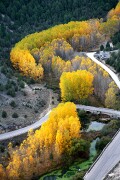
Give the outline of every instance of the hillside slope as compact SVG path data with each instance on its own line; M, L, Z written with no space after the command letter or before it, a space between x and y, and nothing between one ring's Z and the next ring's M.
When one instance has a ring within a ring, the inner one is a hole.
M9 56L9 50L13 44L21 39L26 35L32 33L36 31L40 31L49 27L53 26L57 24L66 23L70 21L81 20L83 20L91 18L96 18L105 17L108 11L112 8L117 4L118 0L97 0L99 1L91 0L82 0L84 1L78 0L80 1L74 0L50 0L52 1L46 0L47 1L41 0L35 0L37 1L29 0L21 0L17 1L13 0L9 1L1 0L0 3L0 23L1 21L0 30L0 58L2 59L6 58L6 60Z

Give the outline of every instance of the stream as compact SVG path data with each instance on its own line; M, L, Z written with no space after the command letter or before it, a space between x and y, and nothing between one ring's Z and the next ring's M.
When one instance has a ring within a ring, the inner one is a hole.
M90 122L89 126L86 131L89 132L90 130L99 131L104 127L105 123L95 121L91 121L91 124Z

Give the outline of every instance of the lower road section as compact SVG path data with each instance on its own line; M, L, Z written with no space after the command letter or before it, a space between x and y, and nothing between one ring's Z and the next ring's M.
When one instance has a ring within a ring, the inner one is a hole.
M0 134L0 141L12 138L26 133L31 129L35 130L36 129L40 127L48 118L50 111L45 115L46 111L42 114L41 115L40 119L36 122L26 127L16 130L2 134ZM91 112L92 113L97 114L101 113L102 114L106 114L110 116L110 117L119 118L120 118L120 111L116 111L111 109L103 108L94 107L90 106L80 105L76 105L77 109L78 109Z
M46 114L46 115L42 117L36 122L26 127L16 130L2 134L0 134L0 141L12 138L26 133L31 129L34 129L32 130L39 128L48 118L50 111Z
M104 150L99 158L92 168L88 171L84 178L84 180L103 180L112 168L119 162L120 158L120 131L115 137L112 142L108 145L108 147Z

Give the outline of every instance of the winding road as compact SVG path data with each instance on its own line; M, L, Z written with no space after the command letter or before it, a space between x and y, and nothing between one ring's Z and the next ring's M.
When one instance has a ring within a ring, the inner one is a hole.
M104 150L102 152L98 158L88 171L84 177L84 180L103 180L106 176L114 167L120 160L120 130L113 139L110 144L108 144ZM113 72L106 66L100 62L94 57L94 53L87 53L87 56L93 60L94 62L98 64L104 69L108 72L117 85L120 90L120 82L116 74Z
M93 61L99 65L106 71L107 71L118 87L120 90L120 82L117 75L104 64L98 60L94 57L95 52L91 53L86 53L87 56Z
M0 134L0 141L12 138L26 133L31 129L35 130L35 129L39 128L42 124L43 123L48 119L49 113L52 111L49 111L46 115L42 115L44 116L40 118L41 119L36 122L26 127L16 130L12 131L2 134Z
M102 153L97 160L89 170L86 174L84 178L86 180L102 180L117 163L119 162L120 158L120 132L118 132L118 133L114 138L113 140ZM31 129L36 129L42 125L48 118L50 111L51 110L48 111L48 110L41 114L41 115L40 119L36 122L33 124L23 128L9 132L2 134L0 134L0 141L12 138L28 132ZM120 111L116 111L112 109L102 108L92 107L90 106L76 105L77 109L79 109L96 113L100 113L107 114L113 117L120 117ZM87 56L104 69L108 72L117 85L120 90L120 82L116 74L110 70L107 66L98 61L94 56L94 53L87 53Z
M48 110L44 111L41 115L41 118L36 122L26 127L16 130L12 131L2 134L0 134L0 141L12 138L26 133L31 129L35 130L36 129L40 127L48 118L51 111L50 109L49 111ZM100 113L109 115L109 116L117 118L120 118L120 111L118 111L111 109L95 107L82 105L76 105L76 108L82 110L88 111L96 114Z

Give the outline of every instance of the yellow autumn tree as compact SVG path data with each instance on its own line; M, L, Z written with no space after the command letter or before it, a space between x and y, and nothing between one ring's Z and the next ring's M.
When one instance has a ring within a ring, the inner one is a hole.
M61 97L63 101L80 100L82 100L88 98L88 96L92 94L93 92L93 75L89 72L85 70L79 70L75 72L74 71L72 72L63 73L60 79L60 81Z
M20 147L15 150L12 150L10 145L10 161L6 169L7 175L8 175L8 179L12 180L17 179L19 180L24 179L32 179L34 173L35 177L36 176L46 172L48 168L52 167L52 161L50 161L50 160L51 153L54 159L54 162L59 162L60 164L62 154L67 153L65 152L69 153L71 146L72 140L78 138L80 138L80 131L81 125L76 111L76 107L74 103L68 102L66 103L62 103L52 110L49 116L47 121L42 125L40 129L35 131L35 133L32 131L29 132L27 139L22 142L24 143L21 143Z
M116 95L117 91L117 87L115 83L112 81L109 85L109 87L105 95L106 96L105 103L106 107L110 108L114 108L116 103L117 103Z
M109 11L108 15L107 16L108 19L110 19L115 16L118 16L116 17L120 18L120 1L119 1L116 7Z
M2 165L0 163L0 180L6 180L7 179L5 171Z

